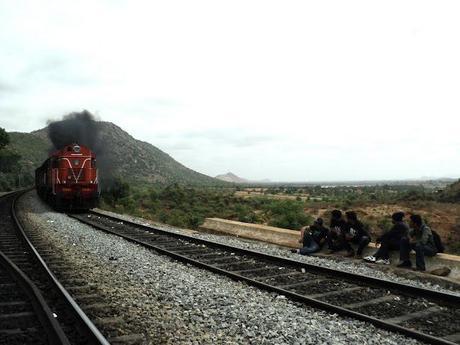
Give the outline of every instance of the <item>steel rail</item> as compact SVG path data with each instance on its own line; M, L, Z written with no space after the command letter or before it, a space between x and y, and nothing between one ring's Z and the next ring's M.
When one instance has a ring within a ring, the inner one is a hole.
M256 280L188 257L150 243L127 234L121 234L107 227L70 215L68 215L78 220L102 231L119 236L129 241L137 243L178 260L231 278L238 281L242 281L259 288L286 296L293 300L333 313L367 322L386 330L399 333L412 338L432 344L451 345L455 343L445 339L433 336L370 316L325 302L271 285ZM449 303L460 304L460 296L453 294L439 292L377 278L359 275L328 268L320 267L294 260L222 244L217 242L195 238L191 236L168 231L132 222L116 217L92 211L92 214L108 218L118 222L122 222L145 231L162 234L200 244L204 244L208 246L259 258L297 268L304 268L312 271L344 278L380 288L384 287L419 297L422 296L432 298Z
M57 289L63 300L76 318L76 319L80 321L80 326L88 337L88 344L103 345L110 345L110 344L79 306L55 276L29 239L24 230L24 228L17 216L16 207L18 198L31 189L26 189L17 193L12 202L10 211L16 227L22 238L25 244L29 249L32 254Z
M152 231L169 236L174 237L192 242L206 245L256 257L282 264L303 268L310 271L341 277L349 280L362 282L376 287L392 289L396 289L400 291L420 297L425 297L439 300L460 306L460 295L423 288L379 278L347 272L331 268L318 266L279 256L264 253L249 249L240 248L210 240L200 239L186 234L182 234L157 228L150 226L136 223L120 218L91 210L89 213L111 219L118 222L122 222L148 231Z
M0 251L0 265L9 273L22 289L22 290L28 297L34 311L40 323L43 327L46 333L50 344L57 345L61 344L64 345L70 345L69 341L61 327L54 317L53 313L38 288L4 253Z

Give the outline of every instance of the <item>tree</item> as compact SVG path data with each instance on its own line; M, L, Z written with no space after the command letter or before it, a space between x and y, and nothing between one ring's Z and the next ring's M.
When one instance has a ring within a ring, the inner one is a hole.
M9 134L2 128L0 128L0 172L7 173L16 171L14 170L19 171L17 162L20 160L21 156L15 152L9 149L7 146L10 142Z
M10 139L8 133L4 130L6 129L0 128L0 149L2 149L7 145L10 143Z
M118 200L126 197L129 196L130 192L130 185L120 177L117 177L112 180L110 185L105 189L103 194L105 199L110 203L116 204L115 203L119 201Z
M12 172L19 171L19 169L14 169L17 168L16 162L17 163L21 157L20 155L14 152L5 149L0 151L0 172L8 173Z

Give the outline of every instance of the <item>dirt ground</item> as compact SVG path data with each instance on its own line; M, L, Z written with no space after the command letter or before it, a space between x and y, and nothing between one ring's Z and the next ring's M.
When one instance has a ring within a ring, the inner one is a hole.
M432 202L412 202L414 203L364 205L351 208L352 210L356 211L363 222L369 224L371 228L371 233L375 239L382 231L376 224L384 218L390 219L391 214L398 211L402 211L408 214L420 214L425 220L431 228L437 231L448 248L448 252L460 253L460 204L455 204ZM318 208L307 208L305 211L315 217L322 217L328 220L328 214L332 209Z

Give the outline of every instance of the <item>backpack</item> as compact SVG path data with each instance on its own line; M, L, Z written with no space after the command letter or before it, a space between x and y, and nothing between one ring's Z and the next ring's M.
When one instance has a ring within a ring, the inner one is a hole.
M433 238L434 243L437 251L439 253L443 253L445 249L443 243L442 245L441 239L439 235L436 231L432 230L431 230Z

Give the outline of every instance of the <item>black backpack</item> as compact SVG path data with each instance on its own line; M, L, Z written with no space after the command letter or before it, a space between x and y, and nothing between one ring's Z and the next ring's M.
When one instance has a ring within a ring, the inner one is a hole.
M434 243L438 253L443 253L445 249L443 243L442 245L441 239L439 235L436 231L432 230L431 230L433 238Z

